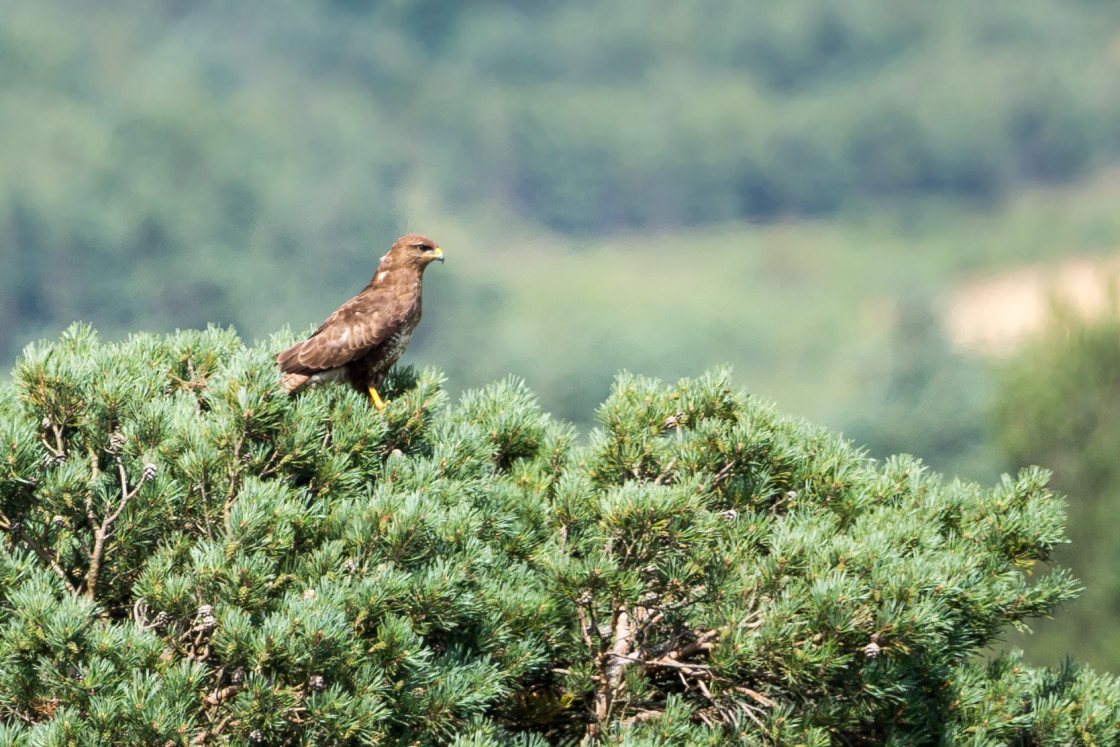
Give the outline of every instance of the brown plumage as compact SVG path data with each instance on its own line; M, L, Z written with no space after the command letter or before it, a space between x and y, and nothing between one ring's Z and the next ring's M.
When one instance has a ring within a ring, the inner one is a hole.
M310 384L322 381L347 381L357 390L369 394L372 404L380 410L385 406L377 391L389 370L403 352L421 317L422 272L432 261L444 261L443 251L433 240L418 234L408 234L397 240L381 261L371 281L360 293L343 304L307 339L278 354L276 360L283 374L281 385L287 392L294 394Z

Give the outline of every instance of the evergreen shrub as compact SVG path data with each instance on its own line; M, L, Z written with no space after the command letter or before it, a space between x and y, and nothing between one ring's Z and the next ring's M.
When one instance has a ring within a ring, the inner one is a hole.
M1120 689L1114 679L1069 665L1057 671L1028 668L1015 654L984 661L976 656L1006 630L1073 598L1069 574L1044 565L1063 538L1063 501L1046 489L1046 473L1030 468L989 488L932 474L910 456L875 463L839 436L790 417L731 387L727 370L670 385L623 373L598 413L600 425L584 444L571 427L548 418L522 383L510 378L448 403L438 371L397 368L384 387L391 405L381 414L348 387L324 387L291 399L279 391L271 355L293 339L290 334L247 348L231 330L212 329L102 343L90 329L74 325L57 342L29 347L0 391L0 513L5 549L0 562L0 743L19 746L249 744L282 745L618 743L630 745L1115 744L1120 726Z

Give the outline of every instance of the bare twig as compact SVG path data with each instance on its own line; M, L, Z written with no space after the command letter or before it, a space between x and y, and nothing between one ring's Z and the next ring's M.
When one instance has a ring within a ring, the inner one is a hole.
M230 723L233 717L232 714L227 716L212 730L204 730L191 740L191 744L204 744L212 738L219 736L226 726Z
M216 706L221 704L238 693L243 688L243 684L236 684L215 690L204 698L205 702L211 705Z
M243 437L239 436L231 457L230 467L227 472L229 480L229 485L223 505L223 520L228 526L232 505L236 498L239 472L237 469L237 464L241 458L241 451L244 441Z
M85 504L86 514L91 526L95 527L97 523L93 508L93 490L92 486L96 485L100 477L100 472L99 461L97 453L91 448L89 452L91 467L90 490L86 491Z
M148 606L143 597L138 597L133 606L133 611L132 618L135 625L141 629L148 629L150 626L147 618Z
M715 645L714 639L717 639L720 635L728 630L727 626L708 631L699 635L696 640L691 643L676 650L668 652L663 658L671 660L679 660L686 657L701 651L710 651Z
M687 662L680 662L665 658L649 660L626 655L614 654L615 657L628 661L628 662L641 664L646 667L662 667L682 670L687 674L690 670L705 671L709 671L713 669L711 666Z
M62 429L52 421L49 424L55 440L55 447L53 450L55 457L61 460L65 459L67 455L65 448L62 442Z
M641 710L633 716L624 720L622 723L626 724L639 723L643 723L655 720L660 718L664 715L664 711Z
M743 706L742 712L746 714L759 728L759 729L764 731L765 727L762 721L753 713L753 709L746 705L747 704L742 704Z
M188 355L186 362L190 378L190 382L193 386L197 383L205 383L203 382L199 382L196 370L194 366L192 356Z
M708 486L709 488L713 488L719 485L722 481L728 477L734 467L738 466L738 460L732 459L727 462L716 475L714 475Z
M668 476L677 463L677 459L673 458L663 469L657 478L653 482L654 485L660 485Z
M596 649L590 637L589 626L583 607L581 605L577 607L577 616L580 627L581 634L590 654L594 655Z
M749 688L737 686L733 689L746 695L762 705L772 708L776 708L778 705L775 701Z

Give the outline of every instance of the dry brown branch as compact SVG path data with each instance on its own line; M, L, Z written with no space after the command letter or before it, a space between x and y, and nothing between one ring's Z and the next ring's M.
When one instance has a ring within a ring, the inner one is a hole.
M590 654L594 655L596 649L591 639L589 631L589 624L582 605L577 605L577 617L582 637L588 648Z
M100 474L99 459L97 453L91 448L89 452L91 472L91 477L89 482L90 488L86 493L85 500L85 505L86 515L91 527L95 527L97 523L93 508L93 501L94 487L100 479ZM91 550L89 554L93 554Z
M673 458L663 469L657 478L653 482L654 485L660 485L668 476L677 463L677 459Z
M738 692L742 693L753 699L760 704L770 708L775 708L779 705L775 701L749 688L737 686L734 689Z
M664 715L663 711L642 710L629 718L622 721L623 724L643 723L655 720L660 718Z
M691 655L701 652L709 652L715 645L715 641L720 635L728 630L728 626L720 627L698 635L696 640L678 649L667 652L663 658L671 660L678 661Z
M727 462L716 475L714 475L708 486L710 488L714 488L719 485L722 481L728 477L732 469L739 464L738 460L732 459Z
M214 706L220 705L224 702L238 693L242 688L243 684L236 684L215 690L204 698L205 702Z
M636 657L614 654L614 656L627 662L641 664L645 667L662 667L682 670L687 674L697 671L704 671L713 669L709 666L696 663L686 662L678 662L670 659L664 658L653 660L647 660Z
M237 496L238 477L240 473L237 468L237 464L241 459L241 451L244 441L243 437L239 436L236 443L230 458L230 465L227 471L227 475L229 480L229 486L223 504L223 521L228 526L231 508Z
M231 721L233 715L229 715L224 718L213 730L204 730L191 740L191 744L204 744L212 738L219 736L224 729Z

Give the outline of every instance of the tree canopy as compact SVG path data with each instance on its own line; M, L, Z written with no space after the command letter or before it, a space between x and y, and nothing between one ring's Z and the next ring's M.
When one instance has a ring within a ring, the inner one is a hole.
M989 487L939 477L908 456L876 462L833 433L788 416L731 386L726 370L671 384L620 374L585 445L572 428L545 415L523 383L508 378L449 403L436 370L397 369L385 387L390 403L383 415L346 387L323 387L292 399L279 393L271 354L295 338L289 332L249 349L229 330L189 331L104 344L86 327L74 326L57 342L29 346L0 395L0 518L6 543L0 566L0 739L11 745L370 744L542 745L585 738L637 745L739 743L760 745L943 744L1115 745L1120 731L1120 684L1069 664L1059 672L1029 667L1015 654L983 662L975 656L1004 632L1073 599L1075 583L1063 570L1042 570L1063 538L1064 505L1035 468Z

